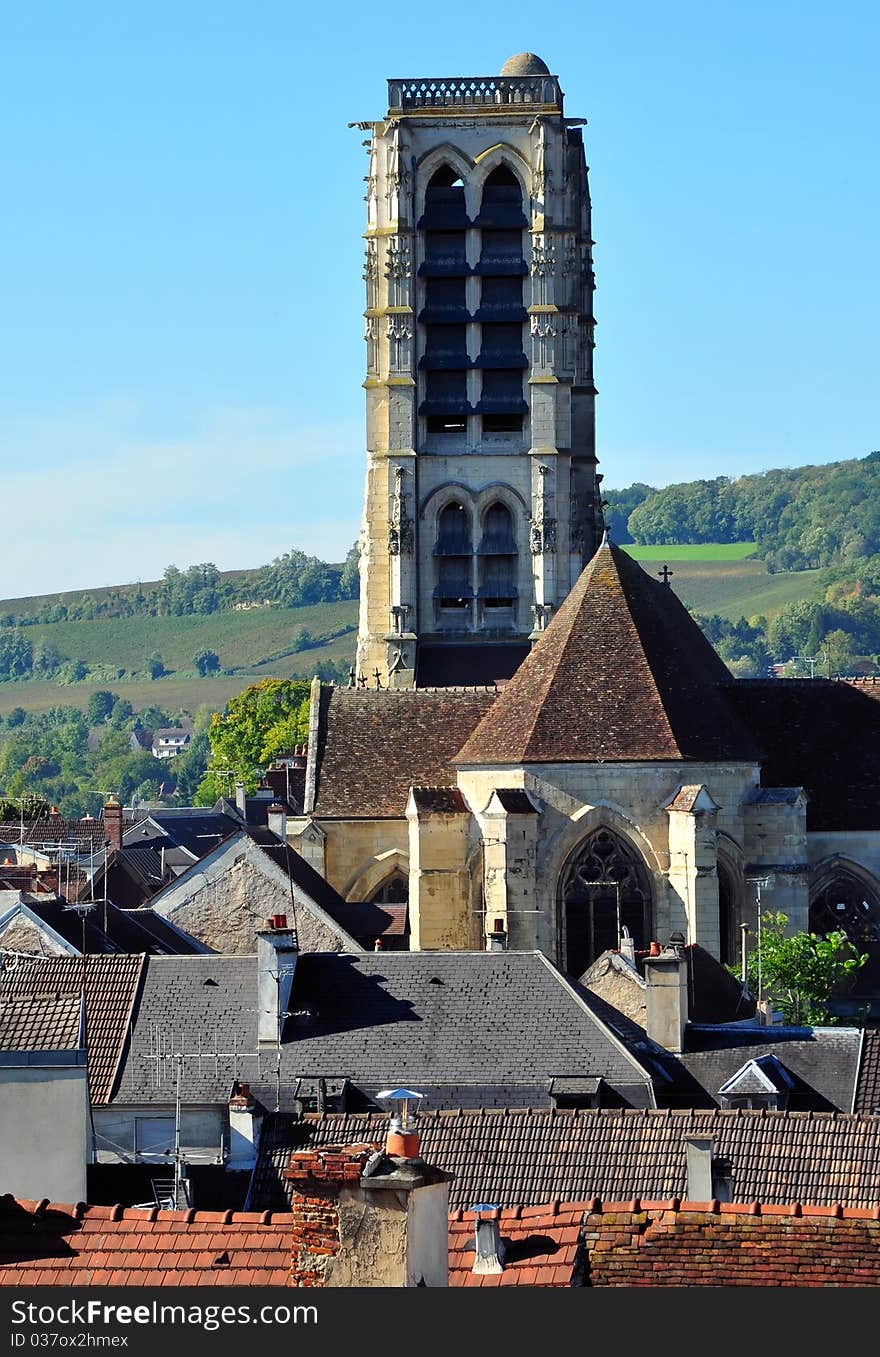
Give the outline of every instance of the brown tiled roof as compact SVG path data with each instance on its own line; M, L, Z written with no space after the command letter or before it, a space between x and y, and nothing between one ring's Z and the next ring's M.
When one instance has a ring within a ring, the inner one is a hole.
M92 853L103 847L106 839L106 830L102 819L65 820L59 817L50 817L36 821L25 820L23 828L19 821L0 822L0 842L15 845L23 844L31 849L68 847L79 854Z
M504 1207L595 1197L606 1199L683 1197L686 1193L685 1137L698 1135L713 1140L715 1158L729 1166L733 1197L779 1204L800 1199L818 1205L833 1203L880 1207L880 1118L834 1113L796 1113L731 1110L493 1110L422 1113L419 1119L420 1153L430 1163L455 1175L450 1187L450 1207L468 1209L480 1201ZM315 1114L298 1119L276 1116L267 1121L251 1191L252 1207L283 1209L288 1201L281 1177L291 1149L311 1145L359 1142L380 1136L388 1119L374 1114Z
M858 1072L854 1105L854 1112L869 1115L880 1112L880 1029L868 1028L863 1031L860 1065Z
M453 786L456 781L452 758L496 699L495 690L352 690L325 686L321 688L318 741L315 815L352 818L404 817L410 786Z
M765 787L805 788L807 796L807 828L811 831L838 830L876 830L880 822L880 685L818 680L742 680L731 683L727 690L728 704L751 729L763 752L761 779Z
M511 1208L498 1214L500 1232L504 1253L504 1267L502 1273L482 1274L473 1272L474 1257L475 1213L458 1211L451 1216L449 1227L449 1286L571 1286L578 1257L584 1215L591 1203L552 1203L545 1205Z
M288 1285L294 1225L290 1216L226 1211L178 1211L86 1205L58 1205L6 1197L0 1198L0 1286L279 1286Z
M435 814L469 814L467 803L458 787L438 787L412 786L412 798L418 813Z
M9 1052L20 1051L41 1051L79 1049L81 1001L78 995L58 996L53 994L7 999L0 994L0 1050Z
M143 955L112 954L88 956L85 967L86 1011L86 1035L91 1099L93 1103L106 1103L109 1099L125 1046L129 1021L136 997L144 962ZM84 965L81 957L29 957L5 954L0 989L0 1000L52 994L62 997L79 997L82 991Z
M671 589L650 578L639 565L618 548L606 543L598 550L547 629L456 758L456 764L520 764L526 762L564 762L753 759L756 747L748 731L724 702L719 688L730 680L729 672Z

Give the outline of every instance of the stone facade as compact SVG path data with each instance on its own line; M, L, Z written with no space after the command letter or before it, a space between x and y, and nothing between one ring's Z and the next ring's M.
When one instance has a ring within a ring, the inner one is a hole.
M369 132L366 247L367 465L361 552L361 598L357 673L393 686L414 686L420 642L521 642L541 630L590 557L602 532L594 445L593 290L588 179L580 122L563 117L563 96L555 76L536 75L389 82L389 108L384 120L359 125ZM451 508L461 530L461 542L444 542Z

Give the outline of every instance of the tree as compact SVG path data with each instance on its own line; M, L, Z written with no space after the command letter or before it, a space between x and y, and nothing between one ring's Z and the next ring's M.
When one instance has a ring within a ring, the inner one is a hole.
M359 589L359 545L357 540L349 550L342 568L339 581L339 595L341 599L352 599L358 597Z
M166 672L163 660L160 654L156 650L146 658L146 667L151 679L155 680L161 678Z
M22 707L18 706L13 708L7 713L6 722L9 728L14 728L23 724L27 718L27 712Z
M308 649L313 645L313 638L309 630L303 627L299 629L294 638L292 646L293 651L298 653Z
M250 791L255 788L261 772L271 759L293 744L307 740L309 713L309 681L267 679L249 687L228 702L224 714L214 714L208 731L211 749L211 763L207 776L212 792L219 783L215 773L220 770L245 783ZM199 790L200 799L210 793L203 783Z
M0 681L29 677L33 669L33 648L30 640L19 627L14 627L0 631Z
M203 677L219 672L221 666L219 657L216 652L206 649L201 649L193 657L193 662L200 676Z
M60 651L56 645L50 641L42 640L38 644L34 653L33 664L34 675L45 678L52 678L60 669L66 658Z
M844 931L838 930L823 936L803 931L787 935L788 916L781 911L762 914L760 945L753 948L749 958L749 979L753 986L760 969L762 989L780 1006L785 1023L810 1025L833 1023L835 1019L829 1016L829 1003L836 994L846 992L855 981L857 971L867 962L867 954L859 954Z
M86 712L87 719L91 725L98 725L108 721L117 701L117 695L108 690L98 690L91 695L87 703Z

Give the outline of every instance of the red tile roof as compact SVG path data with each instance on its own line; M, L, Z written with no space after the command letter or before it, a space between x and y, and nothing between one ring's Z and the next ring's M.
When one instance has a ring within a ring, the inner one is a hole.
M293 1225L290 1213L142 1210L133 1208L52 1204L5 1197L0 1198L0 1286L62 1285L67 1286L232 1286L236 1285L285 1286L289 1279Z
M728 670L672 590L653 580L626 553L607 543L597 551L547 629L456 756L455 764L512 764L551 762L754 759L757 748L748 730L723 700L722 687L732 681Z
M590 1206L589 1202L554 1204L534 1207L516 1207L499 1213L500 1233L505 1252L503 1272L474 1274L475 1213L458 1211L451 1216L449 1230L449 1286L572 1286L575 1273L583 1218Z

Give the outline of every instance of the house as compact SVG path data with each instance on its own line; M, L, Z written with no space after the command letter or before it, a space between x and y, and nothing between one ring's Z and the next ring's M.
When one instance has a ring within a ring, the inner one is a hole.
M173 758L184 752L192 742L193 736L192 728L180 727L160 728L153 733L152 746L152 752L154 757L160 760Z
M109 953L132 953L180 954L210 950L197 940L149 908L122 910L110 901L82 901L72 906L62 897L0 891L0 949L51 956Z

